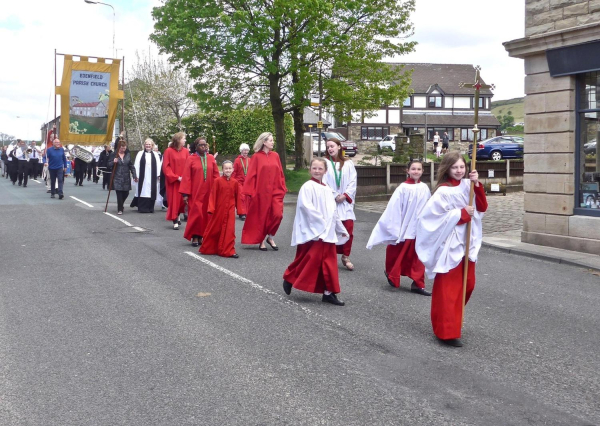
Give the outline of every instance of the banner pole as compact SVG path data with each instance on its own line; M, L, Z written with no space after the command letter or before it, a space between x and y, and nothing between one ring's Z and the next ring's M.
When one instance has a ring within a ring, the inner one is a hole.
M56 49L55 48L54 63L54 82L55 86L54 91L55 91L54 108L54 124L56 124L57 112L56 88L57 82L56 83L57 71L57 61L56 57L57 57Z
M125 129L124 112L124 103L125 97L124 95L121 101L121 105L122 109L121 114L121 129L119 130L123 131ZM123 65L122 74L122 85L123 93L125 90L125 86L124 88L125 82L125 78L124 80L125 72L125 65L124 67L125 60L123 55L122 60L122 67Z

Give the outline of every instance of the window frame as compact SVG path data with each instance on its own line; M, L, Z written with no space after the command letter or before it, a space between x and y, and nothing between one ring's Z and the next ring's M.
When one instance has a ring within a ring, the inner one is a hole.
M361 126L361 140L364 141L379 141L384 138L390 134L390 127L388 126L363 126L365 125ZM369 138L369 129L374 129L374 134L373 138ZM376 129L381 129L381 137L376 136ZM363 135L366 130L367 138L364 138Z
M440 94L435 94L437 95L427 95L427 109L443 109L445 103L444 96ZM434 106L430 106L432 97L434 99L440 98L440 106L437 106L437 101L434 101Z

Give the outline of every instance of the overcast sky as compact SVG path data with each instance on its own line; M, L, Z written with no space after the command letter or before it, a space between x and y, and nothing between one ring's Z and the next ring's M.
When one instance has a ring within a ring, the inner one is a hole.
M4 60L0 67L0 131L22 139L39 139L41 124L54 118L54 48L60 53L107 57L112 57L113 13L109 6L85 4L84 0L18 0L3 3L0 21L0 57ZM490 2L479 0L417 0L417 10L412 19L415 25L414 39L419 42L415 53L399 58L397 62L420 62L477 64L482 66L482 75L486 82L496 84L495 100L523 96L523 60L509 58L501 42L524 37L524 0L507 0L503 2ZM157 52L148 39L153 23L150 14L152 7L159 5L160 0L104 0L114 6L116 14L116 45L119 57L124 55L126 64L132 65L136 50Z

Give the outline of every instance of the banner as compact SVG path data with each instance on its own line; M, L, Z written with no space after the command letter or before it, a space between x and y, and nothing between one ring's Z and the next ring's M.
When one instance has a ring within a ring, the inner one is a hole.
M77 61L73 61L73 55L65 55L63 73L61 85L56 87L56 94L61 96L61 122L59 139L64 143L72 142L82 145L102 145L112 140L113 130L119 100L124 99L124 92L118 88L121 60L113 59L111 64L105 63L105 58L98 58L96 62L89 62L87 57L82 57Z

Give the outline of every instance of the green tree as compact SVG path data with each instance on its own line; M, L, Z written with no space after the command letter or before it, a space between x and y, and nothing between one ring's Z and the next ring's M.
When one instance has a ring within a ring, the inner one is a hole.
M228 109L243 105L264 105L267 98L275 125L277 149L285 166L285 114L291 112L293 116L297 162L302 158L303 109L308 105L311 92L316 90L321 80L328 104L347 116L354 110L377 108L384 104L397 103L407 95L408 77L395 72L391 66L382 62L384 58L395 57L411 51L415 45L402 39L413 30L407 18L414 9L414 0L408 0L400 3L395 0L336 1L332 0L232 0L224 3L211 0L168 0L161 6L154 9L155 29L150 38L178 65L186 68L196 81L197 100L202 108Z

